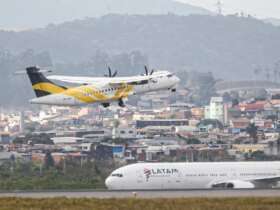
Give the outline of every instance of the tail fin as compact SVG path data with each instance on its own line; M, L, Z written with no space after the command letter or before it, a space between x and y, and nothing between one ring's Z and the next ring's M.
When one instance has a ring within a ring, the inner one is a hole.
M47 96L48 95L53 94L60 93L66 90L68 88L61 86L57 85L51 81L46 78L40 71L40 68L36 67L37 66L34 66L26 68L26 71L32 85L32 87L37 97Z

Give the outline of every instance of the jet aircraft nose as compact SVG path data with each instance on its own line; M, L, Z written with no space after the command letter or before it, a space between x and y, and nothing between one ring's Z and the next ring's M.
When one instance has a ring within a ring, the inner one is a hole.
M108 189L112 189L112 177L109 176L107 179L106 177L105 184L107 188Z

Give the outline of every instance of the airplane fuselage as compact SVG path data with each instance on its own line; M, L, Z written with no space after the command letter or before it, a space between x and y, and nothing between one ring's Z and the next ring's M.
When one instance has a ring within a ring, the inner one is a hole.
M274 184L276 180L280 177L280 162L219 162L215 163L141 163L125 166L116 170L107 178L105 183L108 189L113 190L157 190L180 189L201 189L218 187L231 188L256 188L262 186L262 187ZM262 180L266 180L266 182L262 182Z
M175 88L179 80L175 75L165 71L163 72L158 72L155 77L150 79L139 82L134 82L127 84L125 83L117 85L111 84L82 85L77 87L69 88L64 91L58 90L58 93L56 93L49 95L33 99L30 102L33 104L60 105L63 106L80 106L95 103L110 103L121 99L126 98L131 95L143 94L144 93L156 91L172 89ZM44 88L39 85L37 88L39 90Z

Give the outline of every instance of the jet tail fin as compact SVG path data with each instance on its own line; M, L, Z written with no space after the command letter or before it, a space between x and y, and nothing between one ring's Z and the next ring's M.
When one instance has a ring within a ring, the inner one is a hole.
M33 67L28 67L26 68L26 72L29 78L32 85L32 87L37 97L41 97L46 96L52 94L60 93L66 90L67 88L56 84L46 78L43 74L39 67L35 66L31 66Z

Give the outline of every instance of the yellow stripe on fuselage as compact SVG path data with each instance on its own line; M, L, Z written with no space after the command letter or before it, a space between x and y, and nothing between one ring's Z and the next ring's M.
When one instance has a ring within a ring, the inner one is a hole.
M68 96L70 96L84 103L92 103L100 101L118 100L119 99L124 98L129 96L133 89L133 85L125 85L125 84L121 86L117 89L112 97L108 96L92 86L82 86L71 88L65 89L63 88L50 83L39 83L35 85L33 85L33 89L36 90L40 90L48 92L52 94L62 94Z
M112 98L114 100L115 100L128 97L133 90L133 86L131 85L125 85L123 86L117 90Z
M34 90L39 90L54 94L61 93L65 91L65 89L61 87L54 85L54 84L42 82L43 83L39 83L32 86Z
M71 96L80 101L84 103L91 103L99 101L105 101L109 99L106 95L103 94L96 90L95 90L91 87L83 86L79 86L81 87L71 88L62 93L65 95L70 96Z
M80 90L76 88L73 88L69 89L63 93L61 94L65 95L70 96L84 103L92 103L96 101L95 99L87 95L83 92Z
M104 101L109 99L109 97L102 93L100 91L95 88L91 86L90 87L86 86L83 86L81 87L82 91L86 92L91 95L98 99L98 100L102 100Z

